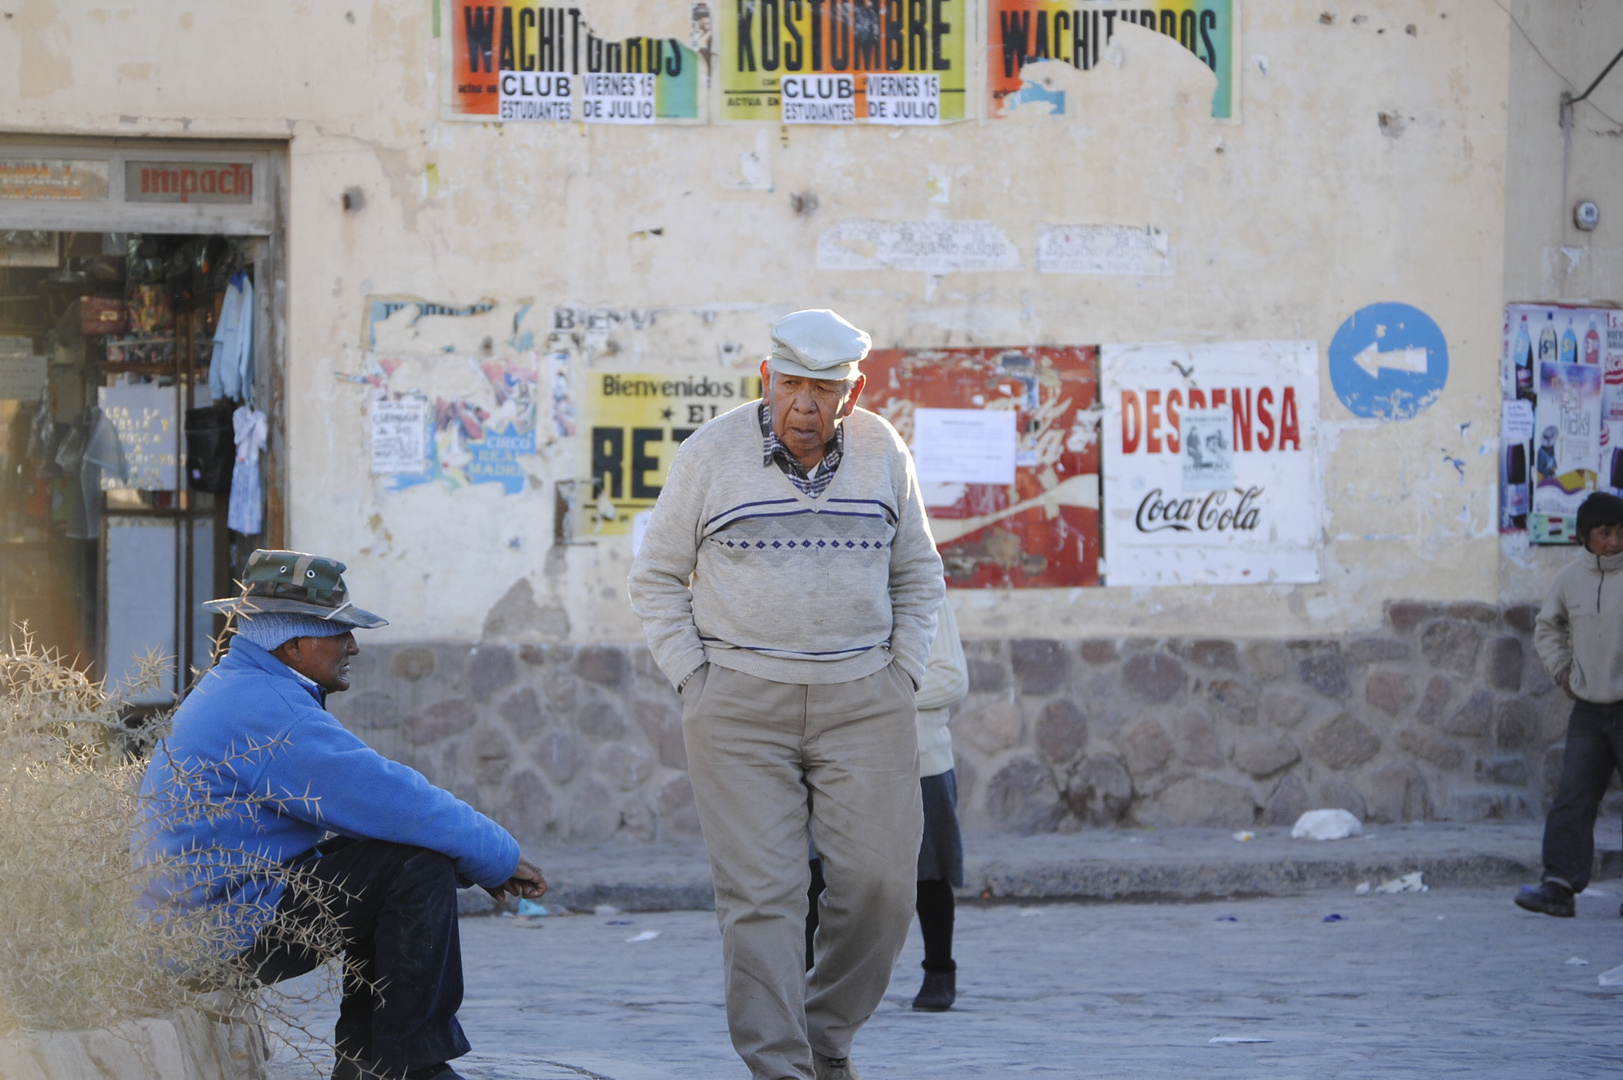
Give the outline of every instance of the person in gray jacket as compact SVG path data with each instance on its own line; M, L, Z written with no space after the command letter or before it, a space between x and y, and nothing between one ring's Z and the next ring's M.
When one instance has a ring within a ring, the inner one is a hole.
M1542 854L1544 869L1539 887L1525 887L1514 900L1521 908L1562 918L1575 915L1574 895L1585 888L1591 876L1596 815L1611 779L1623 761L1623 499L1599 492L1586 499L1578 511L1577 535L1585 550L1557 575L1536 621L1535 646L1552 679L1574 699L1565 745L1559 789L1547 819Z

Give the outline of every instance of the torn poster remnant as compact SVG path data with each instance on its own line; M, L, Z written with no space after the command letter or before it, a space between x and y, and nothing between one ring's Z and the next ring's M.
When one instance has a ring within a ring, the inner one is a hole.
M817 266L824 270L858 270L895 269L936 274L1020 270L1022 265L1019 250L1000 226L988 221L883 221L855 219L838 222L820 233L817 250Z
M1090 225L1045 225L1038 226L1035 259L1039 272L1131 276L1164 276L1174 273L1174 261L1167 232L1152 226Z

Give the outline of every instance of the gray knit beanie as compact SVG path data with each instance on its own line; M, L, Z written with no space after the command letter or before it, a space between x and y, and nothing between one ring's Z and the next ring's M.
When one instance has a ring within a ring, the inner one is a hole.
M251 616L239 614L235 629L238 636L270 652L290 640L300 637L321 637L336 636L354 630L354 626L313 616L283 613L261 612Z

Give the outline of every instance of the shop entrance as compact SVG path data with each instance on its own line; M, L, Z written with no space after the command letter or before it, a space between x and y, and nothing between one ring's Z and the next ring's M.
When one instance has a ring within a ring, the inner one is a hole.
M144 682L131 700L146 707L173 704L210 658L219 620L201 610L203 600L230 593L250 550L282 544L280 484L275 466L282 430L276 345L280 342L278 153L261 146L0 142L0 633L11 639L23 634L109 684Z

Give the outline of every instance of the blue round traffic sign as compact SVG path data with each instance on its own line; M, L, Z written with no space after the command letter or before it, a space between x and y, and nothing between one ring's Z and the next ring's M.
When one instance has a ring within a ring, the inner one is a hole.
M1420 309L1401 303L1376 303L1358 311L1341 325L1330 343L1328 361L1332 385L1340 401L1356 416L1386 420L1410 419L1431 405L1442 392L1448 377L1448 352L1445 337L1435 322Z

